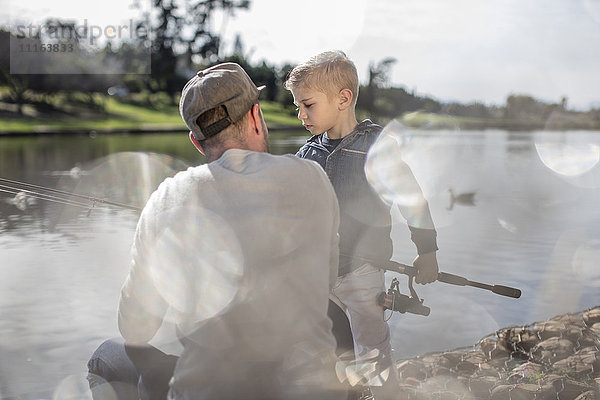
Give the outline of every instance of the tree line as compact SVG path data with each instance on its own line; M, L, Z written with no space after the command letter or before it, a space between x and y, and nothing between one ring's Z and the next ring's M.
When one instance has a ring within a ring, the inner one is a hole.
M23 32L0 26L0 86L7 88L1 95L0 101L14 103L21 113L23 104L32 104L41 109L56 107L56 95L60 92L62 101L84 103L87 107L103 109L103 96L97 95L109 93L122 96L121 100L135 102L151 107L157 107L177 103L181 88L195 71L218 62L231 61L241 64L255 82L266 86L261 99L280 103L294 113L291 95L283 87L283 82L293 65L273 65L264 60L256 64L249 63L250 55L245 53L242 37L237 36L231 53L224 55L220 35L211 30L211 21L218 10L227 17L250 7L250 0L186 0L182 2L171 0L153 0L153 16L142 12L139 21L133 21L131 29L143 33L128 41L115 42L109 40L100 48L89 48L89 27L83 29L74 22L48 19L35 35L23 38ZM469 103L445 102L390 84L390 71L396 60L390 57L370 63L365 82L361 86L357 106L360 114L383 122L409 112L419 111L482 120L509 120L536 123L560 114L562 119L600 123L600 108L583 112L569 111L566 96L555 103L544 102L525 94L509 94L504 105L487 105L480 102ZM11 43L37 49L48 43L55 45L69 44L75 47L76 53L42 54L43 63L31 58L23 68L48 64L48 56L55 56L58 65L73 68L85 57L88 66L93 66L96 73L79 74L76 69L63 73L11 73Z

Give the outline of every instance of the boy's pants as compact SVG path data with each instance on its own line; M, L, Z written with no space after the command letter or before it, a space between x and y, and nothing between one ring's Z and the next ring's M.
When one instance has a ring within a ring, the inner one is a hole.
M391 344L390 329L384 318L384 309L376 303L378 294L385 290L384 271L369 264L365 264L359 268L338 278L331 292L331 299L343 309L348 315L356 347L357 366L355 372L361 377L367 380L376 400L391 398L396 398L398 394L398 383L397 370L393 361Z

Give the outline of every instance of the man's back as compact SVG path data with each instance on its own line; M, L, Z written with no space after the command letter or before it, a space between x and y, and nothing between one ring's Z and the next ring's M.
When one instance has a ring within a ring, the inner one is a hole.
M317 164L289 156L276 156L232 148L215 162L188 170L163 183L150 200L141 217L135 242L132 273L142 285L133 286L129 278L124 288L119 317L120 327L126 339L145 340L152 332L146 332L136 323L143 317L151 331L161 322L167 305L173 309L184 347L171 384L171 396L175 398L199 398L198 393L217 398L241 396L245 398L294 398L294 393L306 395L307 384L321 387L335 380L332 355L335 344L327 314L327 300L330 286L337 274L337 246L338 210L336 198L326 176ZM162 299L148 302L149 297Z

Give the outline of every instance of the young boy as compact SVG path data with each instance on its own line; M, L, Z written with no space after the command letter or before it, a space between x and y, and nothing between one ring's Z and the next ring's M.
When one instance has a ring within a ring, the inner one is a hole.
M338 278L329 298L343 309L349 317L358 360L375 357L383 387L371 387L376 399L397 397L397 383L396 368L388 368L393 365L389 326L385 320L383 308L377 304L376 297L380 292L385 291L384 271L378 267L389 260L392 254L390 206L383 202L367 181L364 170L365 159L368 151L380 134L382 128L367 119L358 124L355 112L358 89L358 75L354 65L341 50L322 53L295 67L290 73L284 87L291 91L298 110L298 117L313 136L297 151L297 156L317 161L325 170L334 187L340 205L340 258ZM419 270L415 282L424 284L436 281L438 272L436 234L427 203L423 198L419 210L402 208L403 217L420 227L409 226L412 241L416 244L418 255L412 264ZM407 182L417 187L416 182Z

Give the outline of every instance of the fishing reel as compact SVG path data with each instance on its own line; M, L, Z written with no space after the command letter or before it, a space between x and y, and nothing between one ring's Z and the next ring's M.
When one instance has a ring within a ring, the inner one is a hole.
M397 278L394 277L387 292L382 292L378 295L377 300L378 304L386 310L397 311L401 313L411 313L426 316L430 315L430 308L423 305L423 299L420 299L413 287L413 276L409 276L408 284L411 295L409 296L400 293L399 288L399 282Z

